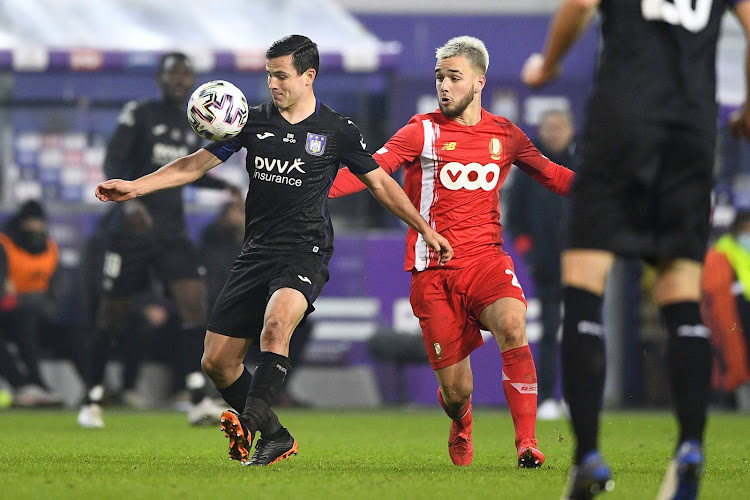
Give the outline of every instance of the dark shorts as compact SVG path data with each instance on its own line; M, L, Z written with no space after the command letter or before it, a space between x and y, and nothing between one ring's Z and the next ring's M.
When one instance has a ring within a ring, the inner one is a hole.
M139 234L123 232L111 235L104 254L102 284L104 293L121 298L148 289L151 279L156 278L166 284L185 279L200 279L197 253L193 244L186 234L160 235L150 232Z
M277 290L283 288L291 288L299 291L307 298L308 306L305 317L314 311L313 303L320 293L324 284L329 279L328 256L300 253L241 254L235 262L210 314L207 330L226 336L259 340L266 306L272 294Z
M594 116L590 120L581 152L582 160L571 194L570 227L568 247L580 249L601 249L627 256L641 257L649 261L680 258L703 261L708 239L713 177L715 134L688 128L655 123L609 120Z

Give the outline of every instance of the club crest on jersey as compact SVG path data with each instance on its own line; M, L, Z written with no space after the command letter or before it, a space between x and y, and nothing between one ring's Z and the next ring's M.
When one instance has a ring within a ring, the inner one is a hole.
M493 136L489 143L489 149L490 155L493 160L497 160L501 159L502 145L499 139Z
M306 152L312 155L317 156L321 156L324 152L327 139L327 136L318 134L311 133L307 133L307 136L305 148Z
M439 342L433 342L433 346L435 351L436 358L439 360L440 359L442 359L442 348Z

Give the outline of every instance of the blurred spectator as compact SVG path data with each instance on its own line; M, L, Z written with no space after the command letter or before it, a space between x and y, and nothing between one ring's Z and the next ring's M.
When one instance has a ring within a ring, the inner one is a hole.
M244 205L241 197L235 197L223 205L217 217L203 229L200 240L199 259L204 270L204 280L206 285L209 308L213 306L228 276L234 262L240 251L244 240L245 224L245 214Z
M516 250L524 256L532 274L535 292L541 307L542 337L538 347L537 373L539 405L536 418L543 421L563 417L563 405L555 396L558 371L558 344L557 335L560 323L562 290L560 268L562 226L565 198L545 188L528 175L516 175L511 185L506 208L505 227L514 242ZM552 110L545 113L541 119L535 146L552 161L569 168L574 168L574 125L569 112L561 110Z
M70 340L57 320L57 315L63 293L59 271L59 254L57 244L48 237L46 215L42 206L37 201L26 201L6 223L0 236L0 282L4 287L0 309L0 371L14 387L16 405L28 406L60 404L61 400L47 386L40 375L39 365L43 344L50 344L69 353ZM15 345L15 356L9 345L9 341Z
M737 409L750 412L750 368L747 361L750 356L748 351L750 326L750 211L739 211L730 229L709 250L705 258L702 280L702 312L705 323L711 330L711 338L714 349L713 387L716 391L732 395Z
M206 291L199 275L196 249L187 234L181 189L171 189L137 200L132 200L114 208L105 235L106 250L103 263L104 278L88 360L86 397L78 416L78 422L82 427L98 428L104 426L101 407L105 369L113 339L121 338L127 328L126 318L134 296L149 289L155 277L176 307L180 320L178 339L173 343L181 361L185 385L192 399L188 419L191 424L217 423L222 409L213 403L207 392L206 379L200 367L206 320ZM147 99L126 103L118 120L118 125L108 144L103 166L106 176L110 178L132 179L152 173L173 160L190 154L200 147L200 139L191 129L185 117L186 102L195 84L195 75L191 60L182 52L165 53L160 60L156 78L161 95L159 99ZM196 185L200 187L238 191L235 187L218 178L204 175Z
M245 224L245 210L242 198L238 196L224 204L215 220L206 226L201 235L199 252L201 264L205 271L204 277L206 285L209 307L212 307L222 289L236 258L240 252L244 240ZM310 337L311 327L309 321L303 321L295 330L290 342L288 356L291 364L295 369L302 363L305 348ZM277 397L276 404L280 406L306 406L309 404L296 399L289 393L288 388L296 370L291 370L287 375L283 386ZM256 343L251 349L249 356L258 355L258 346Z

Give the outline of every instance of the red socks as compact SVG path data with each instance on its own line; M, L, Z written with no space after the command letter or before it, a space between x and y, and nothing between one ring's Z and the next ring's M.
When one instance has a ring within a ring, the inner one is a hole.
M515 443L517 449L522 442L531 440L536 444L535 429L537 402L537 379L534 361L529 345L521 346L501 353L503 364L502 375L504 392L516 431L516 438Z

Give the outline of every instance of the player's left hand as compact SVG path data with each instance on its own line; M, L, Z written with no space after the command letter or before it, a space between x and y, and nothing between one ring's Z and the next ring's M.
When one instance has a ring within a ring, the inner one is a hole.
M747 103L737 110L736 110L730 115L729 122L731 133L735 138L739 138L743 136L750 141L750 109Z
M558 75L560 71L559 65L551 69L545 66L545 60L543 54L535 53L528 57L522 68L521 75L521 79L524 84L532 88L538 88L548 83Z
M133 181L128 181L120 179L111 179L97 185L95 192L96 197L102 201L111 201L122 202L132 199L136 197L135 187Z
M430 232L423 235L426 244L439 256L438 261L439 265L443 265L449 261L453 256L454 252L448 240L435 231L430 229Z

